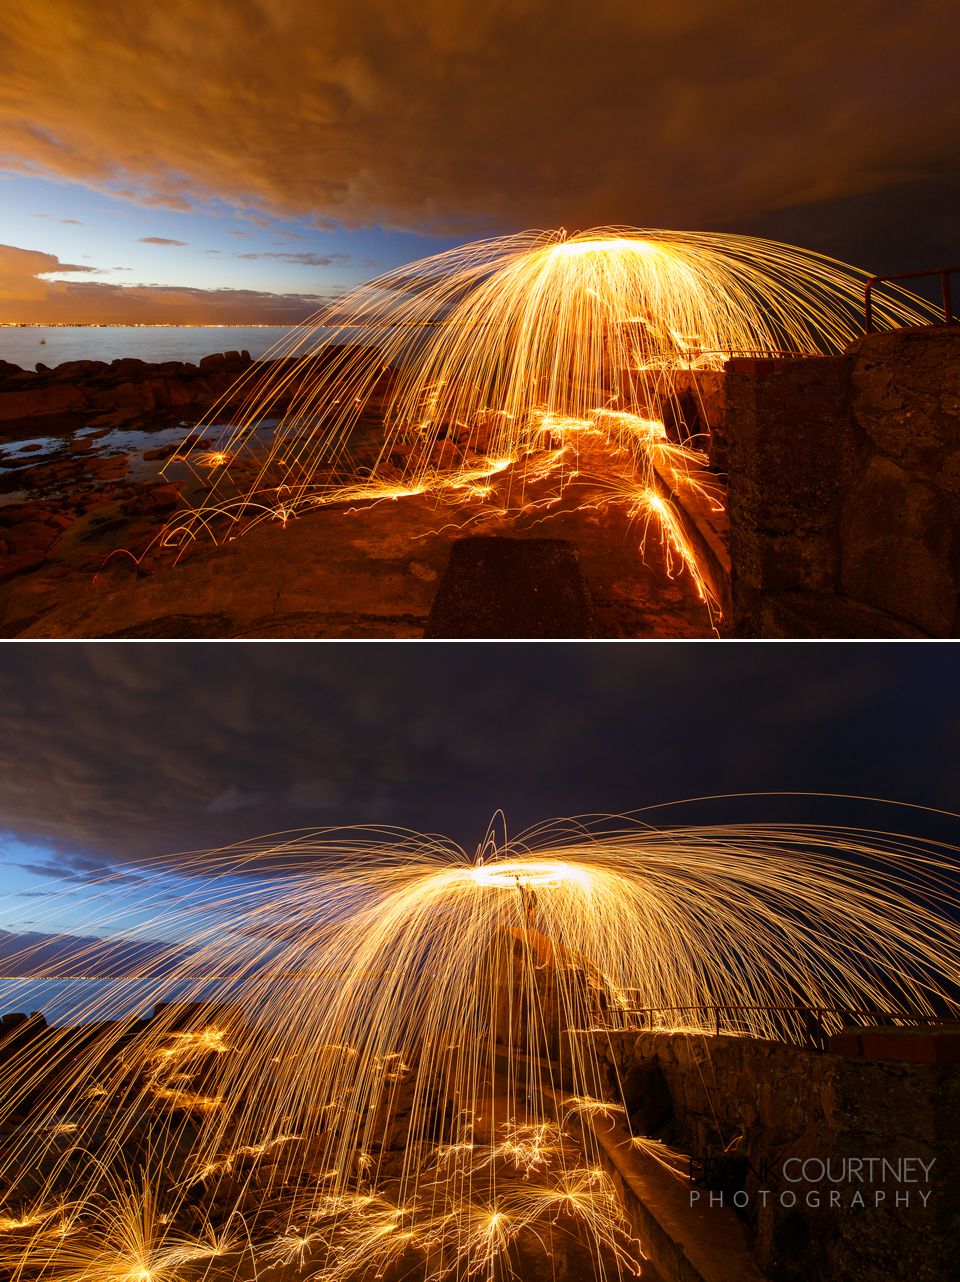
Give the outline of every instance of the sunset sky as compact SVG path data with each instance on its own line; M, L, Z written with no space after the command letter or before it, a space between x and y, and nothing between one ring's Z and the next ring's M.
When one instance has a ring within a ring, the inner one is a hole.
M955 211L960 190L960 100L955 93L956 6L949 0L817 0L787 7L756 0L559 0L323 0L167 0L161 5L125 0L6 0L0 54L0 321L297 321L343 289L388 268L477 236L530 227L623 225L740 231L785 239L879 270L926 268L956 260Z

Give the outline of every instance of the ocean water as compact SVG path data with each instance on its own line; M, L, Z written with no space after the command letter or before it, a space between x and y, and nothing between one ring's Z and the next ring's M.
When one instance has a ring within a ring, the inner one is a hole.
M155 363L173 360L196 363L205 355L234 350L248 350L255 360L293 333L292 327L107 327L29 327L0 327L0 359L31 370L40 362L52 367L67 361L80 360L111 360L132 357Z
M144 1017L150 1015L157 1001L175 1001L182 998L201 1000L222 994L223 985L210 984L206 990L195 981L180 984L139 979L53 979L26 978L0 980L0 1014L41 1012L51 1025L75 1025L106 1018Z

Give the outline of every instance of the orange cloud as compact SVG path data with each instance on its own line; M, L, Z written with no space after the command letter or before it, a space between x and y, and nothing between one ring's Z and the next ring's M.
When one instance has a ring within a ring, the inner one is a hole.
M770 5L768 0L494 0L422 0L416 5L360 0L167 0L160 6L132 0L7 0L0 63L0 149L16 168L123 190L141 201L183 209L199 198L216 196L242 207L355 224L464 231L499 226L616 222L687 227L753 221L766 212L851 199L957 168L960 97L946 90L955 77L956 13L952 0L810 0L799 7Z
M56 255L4 245L0 245L0 315L6 301L42 300L48 296L53 283L43 279L44 273L92 272L96 270L92 267L61 263Z
M47 280L46 273L95 272L95 268L61 263L54 254L0 245L0 323L110 323L115 324L184 323L255 323L278 324L297 323L313 314L326 299L309 294L278 294L249 290L209 290L172 286L122 286L94 281L74 282Z

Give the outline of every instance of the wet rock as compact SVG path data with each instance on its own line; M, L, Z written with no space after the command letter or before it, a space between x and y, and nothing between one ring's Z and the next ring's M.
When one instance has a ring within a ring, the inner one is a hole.
M96 479L102 481L116 479L124 476L128 470L130 460L128 455L120 454L98 457L82 460L84 478Z
M181 506L180 484L162 482L151 486L145 486L122 505L121 510L127 516L152 516L164 515Z
M97 415L88 419L88 426L101 428L106 431L120 427L127 427L136 422L142 426L143 413L139 410L131 408L117 409Z
M84 452L94 447L100 434L95 434L87 436L72 439L67 448L69 453L74 454Z
M157 461L169 458L178 453L196 447L208 448L212 445L211 441L205 440L202 433L196 432L189 434L177 442L173 442L157 448L145 451L142 456L145 461Z
M101 456L95 455L73 455L65 452L50 459L20 469L0 484L0 489L18 488L37 491L52 490L65 490L92 482L104 482L118 479L126 474L129 464L129 456L118 454Z

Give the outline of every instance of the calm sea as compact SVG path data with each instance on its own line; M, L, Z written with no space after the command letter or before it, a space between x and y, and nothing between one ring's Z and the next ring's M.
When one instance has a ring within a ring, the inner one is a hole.
M139 979L74 979L70 980L26 978L0 980L0 1014L42 1012L49 1024L77 1024L104 1018L144 1017L150 1014L158 1000L174 1001L183 996L196 1000L215 996L222 986L211 985L207 991L200 987L195 980L192 984L161 983Z
M277 343L291 335L291 327L76 327L0 328L0 359L31 370L39 362L51 366L74 360L110 360L132 357L155 363L175 360L195 363L208 354L234 350L248 350L255 359L264 355Z

